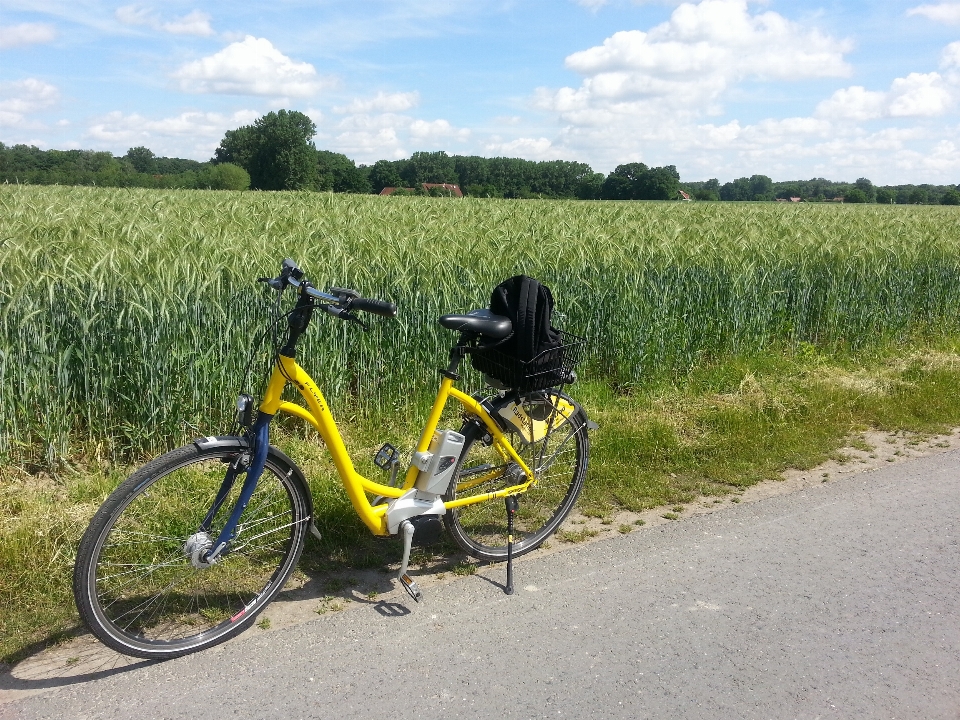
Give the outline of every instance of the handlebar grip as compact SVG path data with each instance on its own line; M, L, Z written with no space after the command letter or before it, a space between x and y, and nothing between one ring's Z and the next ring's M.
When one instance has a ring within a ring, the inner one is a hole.
M397 312L397 306L393 303L380 300L364 298L358 298L351 301L350 308L367 312L386 317L395 317Z

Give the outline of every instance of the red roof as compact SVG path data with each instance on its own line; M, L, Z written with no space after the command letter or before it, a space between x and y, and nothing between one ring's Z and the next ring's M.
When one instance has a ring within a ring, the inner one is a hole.
M463 197L463 194L458 185L449 183L421 183L421 187L428 192L433 188L442 188L450 192L453 197ZM388 196L393 194L400 188L394 187L385 187L380 191L379 195L384 196ZM412 193L415 188L401 188Z
M422 187L427 191L433 188L442 188L450 192L454 197L463 197L463 194L458 185L449 183L422 183Z

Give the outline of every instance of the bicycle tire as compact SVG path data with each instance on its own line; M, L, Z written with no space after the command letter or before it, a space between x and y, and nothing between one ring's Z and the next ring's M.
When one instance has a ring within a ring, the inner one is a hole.
M557 529L572 509L582 488L589 459L589 443L586 418L569 398L553 390L528 393L519 403L530 416L549 416L560 398L575 410L541 441L526 444L512 426L505 434L526 464L533 469L537 480L525 493L518 495L519 507L514 520L513 555L518 556L536 549ZM497 453L485 426L475 421L467 421L460 432L465 436L464 449L444 500L449 501L477 494L485 494L518 484L516 463L506 460ZM445 526L453 539L468 555L484 561L503 561L507 555L507 518L503 500L491 500L448 510L443 517ZM495 408L495 412L509 401L503 398ZM469 479L484 476L479 485Z
M243 631L278 593L298 563L313 508L300 470L280 452L270 447L263 474L241 518L231 546L211 567L198 568L193 565L185 543L197 530L211 506L228 466L247 447L241 438L220 438L210 447L201 447L199 442L163 454L134 473L111 494L92 519L79 545L73 580L75 600L83 622L106 645L122 653L142 658L169 659L214 646ZM213 540L231 512L243 481L242 472L214 519L210 533Z

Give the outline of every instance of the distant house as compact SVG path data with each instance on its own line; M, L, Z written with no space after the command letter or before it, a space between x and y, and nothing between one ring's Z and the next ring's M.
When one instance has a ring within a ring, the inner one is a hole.
M678 190L678 200L685 201L692 201L692 197L686 192L682 190Z
M463 193L457 184L447 183L420 183L424 192L429 193L434 188L440 188L454 197L463 198ZM393 194L399 190L403 190L409 192L414 192L414 188L385 187L380 191L379 195L384 196L388 196Z
M790 199L790 202L793 202L797 203L802 201L802 198L800 197L792 197L792 196L788 199Z
M423 189L429 193L430 190L434 188L440 188L450 193L451 196L458 197L463 197L463 193L457 184L445 183L421 183Z

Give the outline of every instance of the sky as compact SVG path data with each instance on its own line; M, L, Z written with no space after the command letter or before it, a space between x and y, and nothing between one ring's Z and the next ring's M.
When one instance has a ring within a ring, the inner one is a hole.
M764 173L776 181L820 177L843 182L866 176L876 184L960 184L960 3L877 0L700 0L328 0L109 2L98 0L2 0L0 7L0 142L52 149L106 150L121 156L131 147L145 146L161 156L209 160L226 131L249 124L274 109L306 112L317 125L316 147L343 153L359 164L408 157L415 151L584 162L603 174L627 162L676 166L683 180L721 180Z

